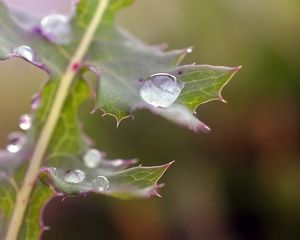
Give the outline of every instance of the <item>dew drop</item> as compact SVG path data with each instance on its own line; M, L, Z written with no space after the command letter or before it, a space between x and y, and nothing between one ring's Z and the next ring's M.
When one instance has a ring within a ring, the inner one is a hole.
M172 105L176 100L180 94L183 87L183 84L179 83L176 78L175 76L169 74L163 73L159 73L151 76L149 80L145 81L143 85L140 90L140 95L143 100L149 104L156 107L168 107Z
M31 115L27 114L22 114L24 115L21 115L19 123L19 127L23 130L29 130L31 127L32 123L32 119Z
M60 14L52 14L45 17L41 20L40 25L42 35L50 41L59 44L68 44L71 42L72 38L72 30L70 22L70 20L67 16Z
M23 58L30 62L37 64L40 64L41 60L40 59L36 54L31 47L24 45L20 46L19 46L13 49L13 54L16 56L22 57Z
M192 53L193 52L193 48L191 47L190 47L186 49L187 54L188 53Z
M112 166L115 167L120 167L124 165L125 165L125 161L120 159L112 161Z
M99 150L92 148L87 151L83 157L83 160L85 164L88 168L94 168L98 167L101 163L103 155Z
M26 136L22 133L18 132L14 132L14 133L9 134L7 140L8 138L8 143L6 147L7 151L11 153L15 153L19 152L22 148L24 144L26 141Z
M77 170L73 171L68 171L64 177L64 181L68 182L69 183L74 183L74 184L82 182L84 180L86 176L85 172L84 172L80 170Z
M94 190L98 191L99 192L103 192L108 190L109 188L109 181L106 177L102 176L97 176L92 182L92 183Z
M7 146L7 150L12 153L17 153L21 148L21 146L17 144L8 144Z
M35 110L39 107L41 98L40 93L37 93L33 95L31 102L31 107L34 111Z

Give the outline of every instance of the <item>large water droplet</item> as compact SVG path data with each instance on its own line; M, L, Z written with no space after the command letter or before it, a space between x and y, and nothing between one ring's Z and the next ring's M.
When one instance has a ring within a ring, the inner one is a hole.
M7 138L8 139L8 143L6 147L7 151L11 152L12 153L16 153L20 151L26 141L26 136L22 133L16 132L12 132L14 133L9 134Z
M19 46L13 49L13 54L16 56L22 57L30 62L37 64L40 64L40 59L36 54L31 47L24 45L20 46Z
M156 107L168 107L174 103L180 94L183 87L183 84L178 82L175 76L169 74L163 73L158 73L160 74L155 74L150 77L143 85L140 90L140 95L143 100L149 104Z
M61 14L52 14L45 17L41 20L40 25L42 35L50 41L59 44L68 44L71 42L72 38L72 28L70 23L70 19L66 16Z
M84 180L86 176L85 172L84 172L80 170L77 170L73 171L68 171L64 177L64 181L68 182L69 183L74 183L74 184L82 182Z
M84 162L87 167L90 168L94 168L98 167L101 163L103 155L101 152L96 149L89 149L85 154L83 157Z
M92 182L92 183L94 190L98 191L99 192L103 192L108 190L109 188L109 180L104 176L97 176Z
M27 130L31 128L32 123L32 119L31 115L27 114L22 114L24 115L21 115L19 123L19 127L23 130Z

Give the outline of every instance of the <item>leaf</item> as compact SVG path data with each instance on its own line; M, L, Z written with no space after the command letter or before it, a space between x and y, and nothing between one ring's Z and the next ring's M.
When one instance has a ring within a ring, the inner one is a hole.
M57 81L50 81L44 86L41 96L40 105L35 114L33 120L33 127L28 131L27 135L26 144L22 147L21 151L14 154L4 150L0 156L0 174L2 177L0 180L0 191L6 194L1 196L0 207L5 213L2 225L1 236L4 234L5 226L14 207L16 194L21 186L25 168L26 168L32 151L31 146L34 142L46 118L57 87ZM46 154L47 158L55 159L61 155L68 155L72 156L78 154L83 154L87 147L82 134L77 117L77 112L81 104L89 95L89 90L87 84L83 81L76 81L66 102L55 131L50 145ZM36 239L41 230L38 223L40 218L40 212L46 202L53 196L53 192L46 186L38 183L31 198L25 219L26 224L23 224L19 239Z
M6 60L14 57L18 57L49 73L49 80L36 95L32 117L32 127L25 133L15 133L11 136L22 147L13 153L6 150L0 150L0 238L4 238L11 217L16 209L26 210L21 230L16 226L17 239L37 239L44 229L40 215L45 204L57 194L70 195L84 194L91 192L125 199L158 195L157 190L162 185L157 183L170 164L154 167L137 167L126 169L137 161L131 159L127 160L120 159L108 160L101 151L92 149L81 129L77 114L80 106L91 94L87 83L84 79L86 71L94 71L97 75L98 81L94 90L97 95L95 107L102 109L105 113L115 116L118 122L127 117L137 108L146 108L165 118L194 131L207 131L209 128L198 120L192 113L199 104L216 99L221 99L220 91L239 68L232 68L192 65L178 67L180 62L190 49L177 50L165 52L158 47L145 45L115 24L115 15L118 10L130 4L131 0L83 0L78 3L76 13L72 13L69 19L63 16L63 35L56 35L53 31L49 33L42 23L44 19L22 12L10 11L0 2L0 60ZM175 78L182 87L180 94L173 105L163 108L157 108L142 100L140 93L143 84L157 73L169 74ZM93 150L100 154L100 162L96 167L90 168L85 161L86 154ZM31 194L25 199L20 198L28 186L33 187ZM26 182L28 176L37 182L33 185ZM25 205L16 199L29 201ZM39 174L42 182L38 181ZM102 181L99 189L99 182L94 181ZM13 221L10 226L15 226ZM36 171L34 164L38 166ZM71 180L65 177L71 176Z
M138 109L142 106L155 112L180 125L195 131L208 130L207 126L203 128L198 126L204 125L199 121L190 113L188 118L178 120L176 116L171 116L168 109L154 109L151 105L144 102L141 98L139 93L144 81L152 75L158 73L170 73L185 85L175 104L182 105L182 111L176 110L181 115L188 115L185 106L194 111L198 105L213 100L223 100L221 93L222 89L241 67L228 68L230 67L217 67L205 65L196 65L178 66L181 61L187 53L191 52L191 48L180 50L165 52L156 46L149 46L144 44L116 25L113 19L105 25L102 25L98 30L96 39L92 46L93 51L88 56L89 63L99 68L101 73L99 86L97 90L97 96L96 107L113 116L117 119L118 123L123 119L129 117L133 110Z
M160 187L157 182L172 163L170 163L162 166L152 167L143 167L141 166L132 168L118 172L104 173L102 168L95 169L91 170L86 168L84 172L86 175L85 179L81 182L75 183L65 181L66 172L62 169L46 168L42 169L41 176L44 182L53 186L56 191L69 195L73 195L84 194L90 192L98 193L100 192L106 195L117 197L123 199L128 199L136 197L150 197L157 194L159 196L157 191ZM106 191L100 191L98 187L95 186L94 181L101 172L101 176L105 176L109 184L109 189Z
M224 101L220 93L222 89L240 68L238 67L231 68L202 65L196 65L178 66L181 61L192 49L190 48L165 52L158 46L150 46L143 43L115 24L115 11L131 3L132 1L120 0L111 2L105 16L105 20L97 30L96 35L93 41L86 57L86 63L90 65L99 75L100 81L95 90L97 97L95 108L99 108L106 114L114 116L118 122L130 116L135 109L144 108L151 109L151 105L144 102L141 98L139 92L144 80L151 75L158 73L173 73L180 81L184 83L184 87L175 104L179 104L184 105L193 111L199 105L212 100L219 100ZM30 43L35 42L35 49L39 54L42 60L48 63L51 71L60 74L67 66L69 57L79 43L75 40L79 39L90 20L92 15L88 14L77 15L73 20L77 35L71 45L63 46L58 46L48 42L47 44L39 38L30 39ZM189 113L190 117L185 121L179 121L174 117L167 116L167 119L195 131L205 131L209 128L193 127L193 123L198 122L193 115ZM97 1L81 1L78 5L78 12L88 13L92 9L96 8ZM153 110L152 112L163 112L163 110ZM48 54L54 50L57 54ZM179 113L186 116L186 111ZM203 125L199 120L198 125ZM165 117L166 113L160 115ZM184 72L184 75L177 74ZM191 123L188 119L193 119Z

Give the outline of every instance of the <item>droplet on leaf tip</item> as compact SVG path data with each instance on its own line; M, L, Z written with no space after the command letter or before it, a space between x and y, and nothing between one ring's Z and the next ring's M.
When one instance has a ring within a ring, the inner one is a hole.
M187 54L188 53L192 53L193 49L193 47L190 47L186 49Z
M179 82L178 81L176 77L170 74L164 73L160 73L150 76L149 80L145 81L143 85L140 90L140 95L143 100L147 103L155 107L163 107L165 108L171 106L176 100L180 94L183 87L183 84Z
M109 188L109 180L104 176L98 176L92 181L92 185L95 191L96 190L98 192L104 192L108 190Z
M74 171L69 171L65 174L64 178L64 182L65 181L69 183L75 183L73 184L79 183L83 181L84 181L84 180L86 176L85 172L84 172L80 170L76 170Z
M24 115L21 115L19 123L19 127L23 130L29 130L31 127L32 123L32 119L31 115L27 114L22 114Z
M72 28L71 26L69 17L66 16L61 14L52 14L43 18L40 23L40 30L42 35L48 40L54 43L59 44L65 45L70 43L72 40Z
M98 167L101 163L103 156L103 155L99 150L92 148L87 151L83 157L83 160L85 164L88 168L94 168Z

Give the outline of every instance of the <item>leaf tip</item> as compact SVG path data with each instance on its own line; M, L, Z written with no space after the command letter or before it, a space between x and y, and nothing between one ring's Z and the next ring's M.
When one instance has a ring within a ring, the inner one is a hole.
M157 180L158 181L164 174L175 162L175 160L174 160L170 162L161 166L161 167L163 170L160 176Z
M171 164L172 166L175 162L175 160L174 160L162 166L165 167L165 170L169 170L167 169L171 167Z
M242 65L240 65L238 66L229 68L229 70L231 73L231 74L226 82L224 83L219 92L219 95L217 99L223 103L229 103L223 98L222 93L222 92L225 86L229 83L236 73L240 71L242 69Z
M177 63L178 64L180 64L185 57L193 51L194 47L191 46L186 48L179 50L176 51L180 51L179 56Z
M240 65L232 68L233 70L233 72L237 72L241 70L242 69L242 65Z

